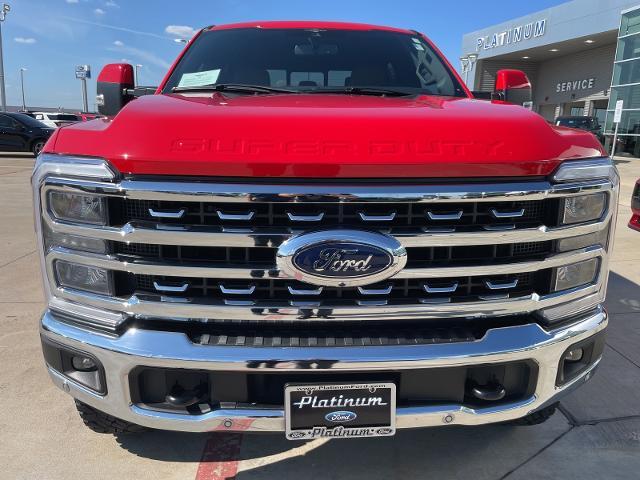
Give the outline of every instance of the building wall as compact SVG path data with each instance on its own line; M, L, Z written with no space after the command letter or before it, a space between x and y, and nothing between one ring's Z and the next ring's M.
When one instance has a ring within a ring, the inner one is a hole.
M538 67L533 101L536 106L547 104L562 104L570 102L591 100L607 98L610 87L616 43L557 58L540 63ZM583 87L586 79L587 83L592 79L592 88L583 88L573 89L574 81L579 81ZM565 91L561 91L563 82L565 86Z

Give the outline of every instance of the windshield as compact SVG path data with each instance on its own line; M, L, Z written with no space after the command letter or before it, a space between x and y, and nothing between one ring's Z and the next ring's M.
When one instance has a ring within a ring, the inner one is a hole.
M49 128L42 122L37 120L26 114L18 113L13 117L23 124L31 128Z
M397 90L408 93L454 96L465 96L463 89L433 50L420 36L396 32L374 30L362 31L353 30L275 29L244 28L237 29L204 31L194 42L177 65L164 88L164 93L170 93L174 87L182 88L231 83L292 89L296 91L315 91L343 89L353 87L373 87Z
M559 118L555 124L559 126L570 127L575 128L588 129L592 128L592 120L588 117L579 117L575 118Z

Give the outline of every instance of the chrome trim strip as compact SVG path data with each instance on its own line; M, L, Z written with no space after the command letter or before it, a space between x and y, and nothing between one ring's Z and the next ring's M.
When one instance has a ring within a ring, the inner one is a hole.
M501 283L499 282L494 282L490 280L485 280L485 285L488 289L493 290L499 290L515 288L518 284L518 280L517 278L512 281L506 281Z
M62 247L55 247L49 251L46 257L48 265L59 259L78 264L137 274L185 277L236 279L254 280L258 278L273 279L296 279L275 267L249 268L230 265L228 267L217 264L199 264L187 266L181 263L160 263L131 259L121 260L118 256L87 253L72 250ZM552 255L542 260L520 262L492 265L479 265L403 269L391 278L398 279L442 278L463 276L502 275L531 272L544 269L557 267L607 255L606 251L597 245L572 251Z
M250 221L255 215L255 211L250 211L246 213L239 214L235 214L225 213L220 210L216 210L216 213L220 220L244 221Z
M523 208L519 210L511 211L499 211L494 208L490 210L493 217L498 219L509 218L518 218L524 216L526 210Z
M474 425L504 421L521 417L553 402L590 378L597 362L580 376L560 388L555 385L559 360L569 346L589 338L604 329L607 324L606 314L600 309L565 328L548 332L535 324L490 329L481 340L447 344L392 346L287 348L269 347L205 347L192 344L183 333L137 329L128 330L119 337L111 337L91 332L60 321L50 312L45 312L41 324L41 335L57 343L82 350L96 357L105 367L108 393L103 396L96 394L49 368L49 372L54 384L81 401L118 418L153 428L184 431L205 432L216 430L284 431L283 409L242 408L214 410L202 415L184 415L150 410L131 403L129 373L138 366L224 371L265 372L301 372L307 370L330 372L366 371L370 372L422 368L432 368L532 360L538 364L538 377L533 396L520 401L484 408L471 408L457 404L399 407L396 412L398 429L444 425L443 417L452 415L451 425Z
M423 289L428 293L452 293L456 291L459 285L459 282L455 282L450 285L451 286L435 287L431 286L430 287L428 283L423 284Z
M319 287L315 289L304 289L296 288L291 286L287 286L288 291L291 295L308 296L316 296L321 294L323 290L323 287Z
M321 318L327 321L360 321L447 318L501 316L533 311L558 305L578 299L594 293L605 294L597 283L542 296L535 294L493 301L487 300L463 302L426 307L422 304L392 304L382 307L363 307L353 303L344 302L339 304L333 304L326 302L297 303L293 304L274 301L254 301L250 303L251 309L243 308L226 300L181 298L171 302L163 302L159 295L146 294L134 295L127 298L107 297L62 287L55 288L54 295L70 301L147 318L172 318L177 320L212 319L271 321L289 321L298 319L301 315L305 318ZM304 312L294 307L319 307L317 312Z
M357 287L358 292L363 295L389 295L392 291L394 286L390 285L388 287L384 288L366 288L360 287L362 286Z
M219 284L219 289L223 294L240 295L250 295L254 293L256 286L252 285L246 288L226 288L223 284Z
M264 202L289 203L312 202L374 202L391 203L400 201L421 203L540 200L562 196L571 196L614 188L610 180L604 179L561 184L552 184L546 181L443 184L392 185L358 184L331 185L319 184L247 184L195 182L180 182L125 180L115 183L73 179L50 176L46 183L55 188L78 190L133 199L169 201L241 203Z
M395 211L389 214L385 215L369 215L364 212L358 212L360 219L365 222L380 222L393 221L396 215Z
M320 212L319 214L315 215L303 215L295 214L287 211L287 215L290 221L299 222L317 222L321 221L324 217L324 212Z
M121 242L192 246L277 247L302 232L288 229L259 228L227 229L220 227L188 227L158 224L147 222L131 222L120 228L113 227L78 225L55 220L45 214L45 218L51 229L57 232L91 237ZM427 229L413 232L400 231L396 233L392 229L388 233L394 237L405 247L465 246L547 241L597 232L606 227L610 214L608 212L604 220L591 223L572 226L527 228L506 230L502 227L486 231L464 232L431 232Z
M156 290L160 292L185 292L189 287L189 283L183 283L185 284L179 286L163 285L157 282L158 281L153 281L153 285L155 289Z
M462 218L463 212L461 209L460 211L449 213L434 213L430 211L427 211L427 215L430 220L438 221L449 220L458 220Z
M165 211L155 210L149 207L148 212L151 217L158 218L163 218L178 219L182 217L186 213L186 209L182 209L175 211Z

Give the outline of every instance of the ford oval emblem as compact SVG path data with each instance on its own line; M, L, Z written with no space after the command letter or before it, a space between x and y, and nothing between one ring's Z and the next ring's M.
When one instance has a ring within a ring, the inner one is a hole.
M336 423L345 423L350 422L356 419L358 415L354 412L348 411L334 411L336 412L331 412L325 415L325 420L329 422Z
M380 233L354 230L328 230L302 234L288 240L281 245L277 253L277 262L280 269L293 278L312 284L343 287L369 284L379 282L396 274L407 264L406 251L396 238Z

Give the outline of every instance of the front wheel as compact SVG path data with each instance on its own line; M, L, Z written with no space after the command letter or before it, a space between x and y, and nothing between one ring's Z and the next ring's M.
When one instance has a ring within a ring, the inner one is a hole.
M95 409L77 400L75 400L77 410L84 424L91 430L97 433L112 434L116 435L123 434L132 434L144 432L146 428L117 418Z
M44 147L46 141L42 140L36 140L32 145L31 152L36 156L38 156Z

